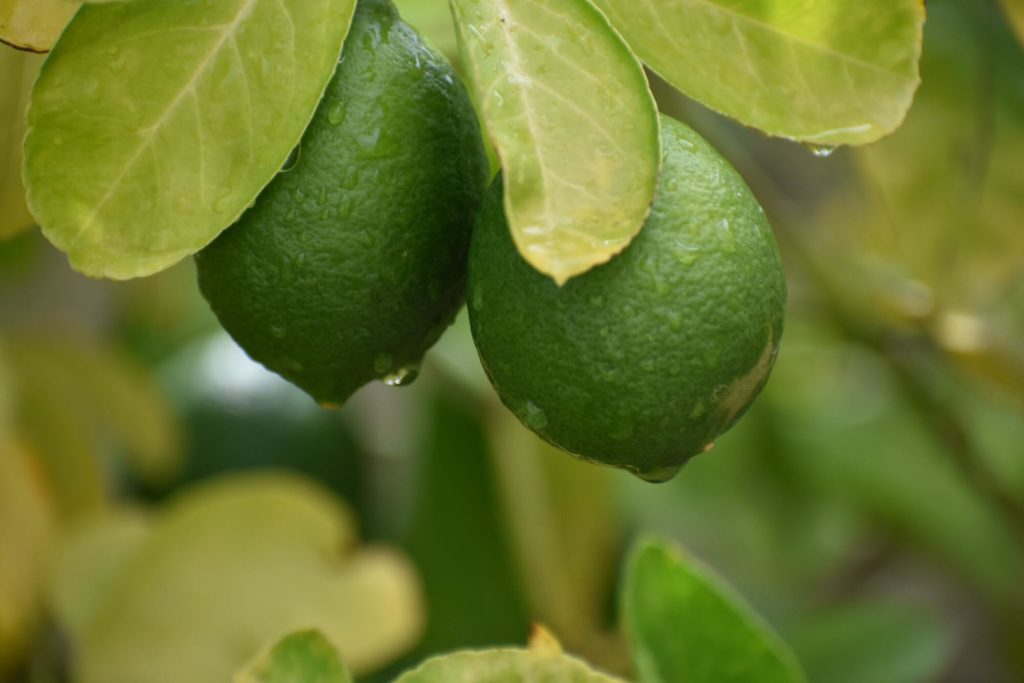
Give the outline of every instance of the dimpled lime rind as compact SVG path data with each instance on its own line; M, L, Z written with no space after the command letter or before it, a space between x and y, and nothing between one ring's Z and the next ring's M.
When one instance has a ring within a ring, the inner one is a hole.
M393 383L411 380L424 354L452 320L463 299L467 250L473 221L486 185L487 164L478 124L468 97L449 64L401 20L390 1L362 0L359 5L336 72L299 147L295 163L272 181L242 218L196 257L200 288L225 329L251 357L307 391L322 404L341 404L359 387L375 378Z
M679 122L663 116L664 167L652 211L642 231L622 254L559 287L517 255L503 214L500 178L491 185L478 218L470 253L468 297L471 328L484 368L505 405L529 428L553 444L584 459L621 467L653 482L671 478L690 457L705 450L742 415L766 381L777 354L783 324L786 287L778 251L765 214L738 173L700 136Z

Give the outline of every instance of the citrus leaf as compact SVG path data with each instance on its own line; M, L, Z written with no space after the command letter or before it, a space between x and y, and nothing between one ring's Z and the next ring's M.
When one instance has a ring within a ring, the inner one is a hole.
M1002 0L1002 6L1013 29L1019 41L1024 45L1024 0Z
M83 630L71 633L78 658L76 679L82 683L223 683L260 652L266 643L296 629L318 628L338 646L355 672L365 672L390 660L411 645L421 630L422 614L417 583L406 560L393 551L382 548L356 549L353 524L340 502L312 482L288 475L254 474L219 480L188 490L155 517L147 538L136 548L129 544L115 573L85 569L99 581L102 600L83 614ZM88 557L110 545L99 544L92 554L80 548L75 557ZM73 575L77 568L70 563L57 570L64 576Z
M51 49L58 38L81 4L70 0L0 0L0 40L19 49L35 52L45 52Z
M235 678L236 683L347 683L352 681L336 649L320 631L311 630L294 633L284 637L244 672Z
M642 226L654 196L661 157L657 111L640 64L598 10L586 0L450 0L460 49L486 130L503 167L505 209L517 248L527 261L560 284L621 252Z
M536 648L528 649L498 649L460 652L431 659L416 669L401 676L395 683L450 683L454 681L470 681L478 683L622 683L619 679L592 670L583 661L564 655L558 648Z
M283 164L308 123L334 69L354 8L354 0L223 0L219 2L139 2L91 4L78 13L50 55L35 86L29 110L24 169L29 206L48 239L68 254L73 266L87 275L124 278L153 274L203 247L236 219Z
M60 542L51 568L47 589L49 607L71 637L81 637L100 612L105 599L116 585L121 569L134 555L152 534L152 519L142 511L130 508L111 508L73 523Z
M754 3L728 0L595 0L644 62L675 87L713 109L767 133L825 146L868 143L893 131L903 121L919 81L918 64L921 49L924 8L923 0L765 0Z
M7 49L0 49L0 240L12 236L32 226L34 222L25 201L25 191L21 180L22 142L25 131L25 114L32 84L43 61L43 57Z
M632 646L639 683L665 683L679 681L694 683L803 683L805 678L792 654L779 639L728 586L674 549L658 542L645 542L632 555L624 596L624 614Z

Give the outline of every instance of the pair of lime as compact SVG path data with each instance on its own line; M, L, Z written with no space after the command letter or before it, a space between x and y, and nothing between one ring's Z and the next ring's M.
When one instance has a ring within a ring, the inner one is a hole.
M645 226L625 252L560 287L527 264L516 251L504 217L500 176L485 192L487 164L474 111L451 66L402 21L388 0L361 1L336 73L290 167L279 174L240 221L197 257L201 289L225 328L252 357L306 390L322 404L339 404L373 378L397 385L411 380L422 357L450 323L466 294L473 333L484 366L501 399L526 425L551 442L583 458L622 467L651 480L666 479L740 417L765 382L775 358L782 329L785 287L778 254L766 217L739 175L700 137L678 121L662 118L664 162L658 193Z

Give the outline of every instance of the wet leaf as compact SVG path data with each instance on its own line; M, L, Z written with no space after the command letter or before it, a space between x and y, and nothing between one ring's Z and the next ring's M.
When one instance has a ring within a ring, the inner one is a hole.
M43 61L43 57L22 52L0 48L0 239L7 238L32 226L34 222L25 201L25 190L21 179L22 141L25 130L25 113L32 84Z
M632 646L639 683L665 683L679 681L694 683L802 683L806 680L791 652L760 618L722 581L677 550L656 542L645 542L632 555L623 602L624 615Z
M338 647L355 672L365 672L383 664L410 646L421 631L422 615L417 584L409 564L396 552L383 548L356 549L352 522L337 500L309 481L285 475L263 474L231 477L190 489L154 517L149 535L139 545L112 543L125 551L113 572L88 559L110 547L114 534L93 535L98 544L90 548L79 546L59 572L72 577L84 557L83 571L96 578L104 597L92 608L79 597L62 601L83 618L73 646L78 653L76 680L86 683L222 683L253 659L268 642L294 630L318 628ZM80 581L71 593L89 588Z
M298 632L284 637L243 673L235 677L235 683L351 683L352 679L343 664L337 651L321 632L315 630Z
M30 208L49 240L68 254L74 268L93 276L127 278L152 274L197 251L235 221L285 161L311 117L336 64L354 8L354 0L228 0L213 3L129 2L89 5L81 10L49 57L32 94L25 145L25 174Z
M919 80L917 64L921 49L924 8L923 0L770 0L742 3L731 0L595 0L643 61L675 87L715 110L772 135L787 137L818 145L863 144L877 139L897 129L909 108Z
M619 253L642 227L654 195L660 163L660 143L656 108L640 64L605 19L587 0L451 0L460 50L485 128L503 168L505 210L517 248L527 261L560 284Z
M45 52L51 49L81 4L70 0L0 0L0 41L20 49L36 52Z

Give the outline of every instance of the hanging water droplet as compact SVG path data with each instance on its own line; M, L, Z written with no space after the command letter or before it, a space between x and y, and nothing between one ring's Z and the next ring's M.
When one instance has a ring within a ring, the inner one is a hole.
M295 146L291 151L288 157L282 167L280 172L284 173L293 169L301 156L301 144Z
M805 146L812 154L814 156L818 158L828 158L837 150L836 146L812 143L806 143Z
M548 423L548 419L544 411L532 401L527 401L523 408L522 415L523 421L530 429L537 430L545 428Z
M633 472L637 477L650 483L663 483L668 481L675 477L682 468L681 464L680 466L670 466L649 471L643 472Z
M418 377L419 371L419 367L415 365L409 365L401 368L395 372L387 375L382 379L388 386L405 386L411 384Z

